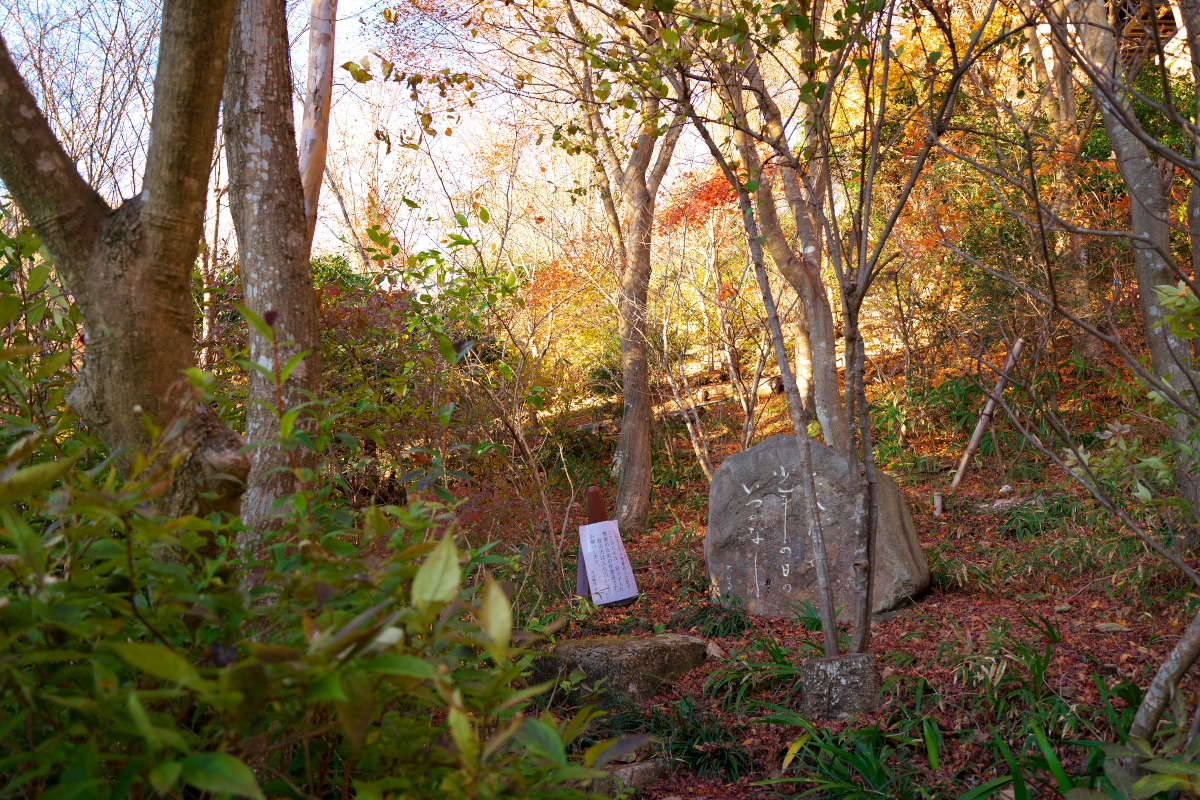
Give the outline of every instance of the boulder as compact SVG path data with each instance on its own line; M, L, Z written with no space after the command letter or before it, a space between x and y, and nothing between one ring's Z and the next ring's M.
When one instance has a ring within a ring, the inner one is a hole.
M563 642L533 663L533 677L539 682L565 677L577 668L585 673L589 683L606 677L603 688L609 695L641 702L654 696L662 684L672 681L702 664L706 657L707 645L704 639L676 634L658 634L650 636L628 636L592 638Z
M789 618L804 600L818 606L816 575L808 550L808 539L799 478L799 454L794 435L777 435L724 461L713 477L705 553L712 595L731 594L741 599L748 612L757 616ZM872 603L873 614L894 610L927 591L930 580L929 569L900 488L893 478L878 472L878 520ZM852 569L855 548L857 492L846 458L817 441L810 441L820 515L835 603L841 621L850 620L853 614Z

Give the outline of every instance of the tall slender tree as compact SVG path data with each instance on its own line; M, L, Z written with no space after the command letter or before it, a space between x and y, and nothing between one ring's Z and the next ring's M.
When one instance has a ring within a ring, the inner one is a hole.
M246 436L253 449L249 485L242 503L242 520L254 529L269 523L277 499L296 490L300 471L315 467L318 453L303 447L286 449L271 443L280 432L280 415L315 398L321 389L320 329L310 261L310 242L292 108L292 88L285 0L237 0L225 87L224 129L230 177L229 202L236 231L246 307L272 326L272 340L251 326L249 360L267 371L250 370ZM308 354L285 376L280 372L295 355Z

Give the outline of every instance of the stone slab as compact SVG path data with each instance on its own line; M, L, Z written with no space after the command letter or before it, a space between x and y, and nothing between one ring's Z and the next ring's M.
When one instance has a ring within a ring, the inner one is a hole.
M539 682L567 676L576 669L583 671L591 682L605 677L604 689L614 696L641 702L654 696L663 683L672 681L705 662L708 644L703 639L677 634L657 634L649 636L600 637L563 642L535 661L533 667L534 678Z
M757 616L791 618L803 600L818 606L815 571L810 559L799 477L799 454L793 434L777 435L722 462L712 481L705 555L713 596L729 593L740 598L748 612ZM927 591L930 580L928 564L917 537L904 496L894 478L878 472L878 523L871 612L877 614L899 608ZM819 442L810 440L819 509L833 589L835 607L840 609L839 620L846 621L852 617L855 602L851 584L856 532L857 489L846 458Z

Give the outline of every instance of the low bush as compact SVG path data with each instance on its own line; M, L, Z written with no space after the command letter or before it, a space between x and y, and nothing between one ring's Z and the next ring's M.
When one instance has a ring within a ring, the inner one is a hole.
M77 466L85 451L68 447L63 457L22 466L37 441L53 440L54 430L10 449L0 475L0 563L5 569L0 598L0 740L5 744L0 773L4 797L97 798L196 796L195 792L255 797L467 797L567 797L582 794L569 786L590 776L607 745L592 748L582 759L568 759L567 749L587 726L523 714L530 700L548 687L527 685L523 677L531 655L517 646L509 602L498 582L483 576L483 551L459 552L445 509L432 504L372 509L357 515L328 502L329 493L318 490L299 494L286 531L267 535L256 557L237 545L235 525L193 517L163 518L152 513L156 499L170 482L170 468L155 469L153 458L137 458L126 481L107 463L87 471Z

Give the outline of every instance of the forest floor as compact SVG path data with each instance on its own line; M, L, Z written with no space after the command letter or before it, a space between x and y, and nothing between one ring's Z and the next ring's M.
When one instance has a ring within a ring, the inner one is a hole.
M1057 742L1112 740L1120 714L1138 697L1130 684L1145 686L1186 625L1194 598L1181 578L1129 534L1116 527L1084 492L1048 467L1017 485L1017 493L1033 502L997 512L988 508L1011 479L1016 463L978 457L964 485L946 498L946 514L933 518L931 497L946 487L962 434L947 436L934 425L930 434L903 447L907 466L884 465L901 482L934 578L931 591L908 607L873 622L873 649L880 656L886 688L880 709L864 718L821 725L832 735L847 729L879 728L885 737L865 743L894 778L921 787L928 797L953 797L999 774L996 737L1007 738L1015 752L1032 741L1025 726L1033 719ZM642 595L631 608L593 610L558 638L671 631L701 635L717 643L729 658L711 658L642 707L622 709L607 721L609 731L650 731L661 743L638 757L668 754L674 763L671 775L641 795L652 798L795 796L816 784L754 785L779 776L785 753L805 728L762 721L798 707L797 677L789 667L820 652L820 630L813 619L742 619L706 604L703 552L708 486L697 469L690 479L656 483L650 531L625 539ZM732 402L714 410L705 425L731 434L716 440L728 456L740 420ZM758 437L790 430L781 398L771 398ZM1059 744L1059 754L1068 770L1081 772L1093 749ZM692 458L681 424L674 433L672 463ZM569 531L586 521L582 503L570 509ZM911 456L922 451L942 451L916 463Z

